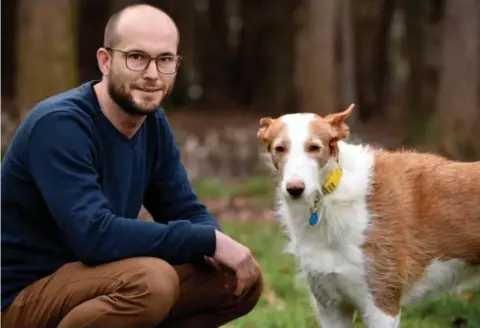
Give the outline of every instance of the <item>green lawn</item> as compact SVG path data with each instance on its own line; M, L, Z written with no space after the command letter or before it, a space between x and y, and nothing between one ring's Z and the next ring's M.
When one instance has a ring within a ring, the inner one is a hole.
M225 327L262 328L289 328L318 327L316 320L305 293L305 286L295 278L296 268L294 260L290 255L281 253L286 239L279 231L275 224L271 222L240 223L221 221L222 227L232 236L249 247L258 259L263 269L267 284L265 293L257 307L248 315L230 324ZM434 301L425 302L404 312L401 327L435 328L446 327L452 327L451 321L456 317L466 318L469 322L468 327L480 327L480 292L466 300L468 295ZM365 327L361 324L357 323L355 327Z

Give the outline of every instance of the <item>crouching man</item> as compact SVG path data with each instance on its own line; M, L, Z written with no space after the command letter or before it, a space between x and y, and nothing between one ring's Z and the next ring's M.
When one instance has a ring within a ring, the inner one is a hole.
M259 267L249 250L226 235L196 196L188 180L168 121L160 105L171 91L181 58L177 55L179 36L175 23L162 11L149 5L133 5L125 8L112 16L105 29L104 46L97 51L97 61L103 77L100 81L89 81L73 89L46 99L35 106L19 127L8 149L2 164L2 246L2 327L57 327L61 328L98 327L218 327L250 312L258 302L262 291L262 279ZM136 219L142 203L152 215L154 222Z

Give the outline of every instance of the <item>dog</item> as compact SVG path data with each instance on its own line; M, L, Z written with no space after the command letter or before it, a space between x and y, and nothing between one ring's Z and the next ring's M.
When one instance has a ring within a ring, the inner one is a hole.
M405 149L391 150L349 142L350 130L346 122L354 107L354 103L346 109L323 117L312 113L300 113L286 114L276 118L264 117L260 119L257 136L277 177L277 214L279 222L289 237L289 248L296 257L301 273L305 278L313 305L317 310L319 325L325 328L342 328L353 327L352 316L358 312L365 325L371 328L399 327L402 309L427 297L435 297L448 293L456 293L480 285L480 162L457 162L435 154L417 152Z

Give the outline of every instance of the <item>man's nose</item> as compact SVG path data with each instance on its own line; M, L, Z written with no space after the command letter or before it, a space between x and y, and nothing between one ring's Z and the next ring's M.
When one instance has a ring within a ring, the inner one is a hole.
M159 73L157 69L156 62L153 60L151 60L144 73L144 77L151 79L158 79L159 77Z
M291 196L296 198L301 196L303 193L305 189L305 183L302 181L304 180L296 179L291 179L286 185L286 189L287 191Z

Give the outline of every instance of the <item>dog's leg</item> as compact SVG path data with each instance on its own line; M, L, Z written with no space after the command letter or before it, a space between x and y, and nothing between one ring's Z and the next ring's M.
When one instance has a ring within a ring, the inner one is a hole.
M368 328L400 328L401 311L395 316L390 315L386 313L381 309L373 305L369 306L368 310L362 314L363 320Z
M320 327L325 328L335 327L342 328L352 328L354 309L349 307L344 304L342 298L335 287L336 285L335 277L333 274L321 275L317 275L307 274L307 279L310 290L310 294L312 302L317 310Z
M316 300L316 299L311 293L311 299L317 310L317 317L321 328L353 328L353 319L354 309L346 306L339 302L332 303L327 307L324 306Z

